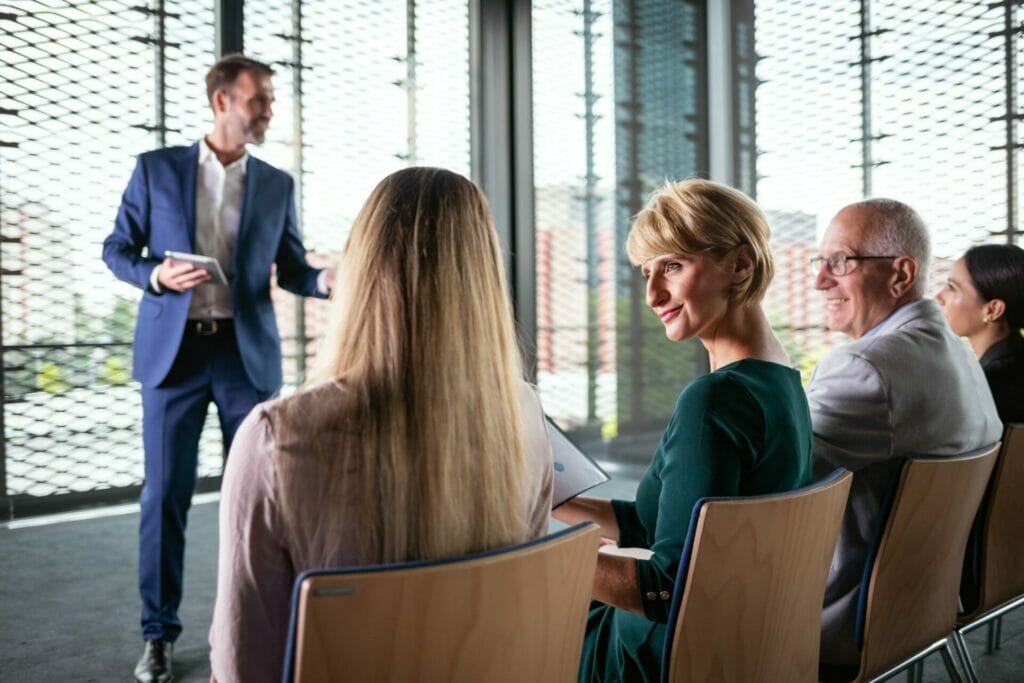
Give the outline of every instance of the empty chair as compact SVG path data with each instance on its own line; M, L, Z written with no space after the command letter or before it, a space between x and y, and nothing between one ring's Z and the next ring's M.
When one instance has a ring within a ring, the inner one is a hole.
M1024 424L1012 424L1007 426L1002 447L996 463L988 496L979 517L980 526L975 556L965 561L965 579L961 589L966 613L957 618L958 629L955 635L971 677L976 677L962 636L984 625L992 626L997 624L1002 615L1024 604L1024 545L1020 542L1024 535ZM990 631L989 643L990 648L997 639Z
M377 681L385 682L438 681L464 682L575 681L600 539L599 527L587 522L538 540L503 549L448 559L306 572L296 579L284 682Z
M703 681L817 681L821 611L829 565L834 551L853 474L839 469L826 479L795 491L748 498L707 498L695 507L671 605L662 669L662 682Z
M865 582L861 587L857 629L861 658L857 670L831 669L822 672L824 680L873 680L885 678L912 665L938 649L952 680L959 678L947 638L955 625L961 571L967 537L988 482L999 449L996 445L956 457L914 457L904 464L887 519L865 573Z

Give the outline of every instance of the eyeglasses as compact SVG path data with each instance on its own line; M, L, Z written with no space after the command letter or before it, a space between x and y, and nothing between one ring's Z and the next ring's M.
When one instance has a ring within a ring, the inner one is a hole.
M892 259L900 257L893 255L885 255L849 256L845 254L840 253L825 257L811 257L810 262L811 274L816 276L820 271L822 264L826 266L828 271L832 276L839 277L846 275L850 270L848 264L851 261L869 260Z

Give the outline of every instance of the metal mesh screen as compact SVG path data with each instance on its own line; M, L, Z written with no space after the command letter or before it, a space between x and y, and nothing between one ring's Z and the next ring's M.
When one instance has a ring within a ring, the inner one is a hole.
M276 114L268 142L254 153L300 177L302 231L315 265L331 264L341 248L356 214L373 187L387 174L408 165L433 165L470 175L469 44L468 5L440 0L413 2L335 3L321 0L298 3L277 1L246 7L246 51L275 65ZM323 301L307 300L297 303L294 297L276 290L274 294L284 344L286 385L293 386L302 379L324 325L326 306ZM301 74L301 88L295 92L296 74Z
M141 410L138 385L130 379L131 342L138 291L114 279L99 258L99 244L108 233L137 153L164 145L191 144L211 128L203 78L214 57L214 4L197 0L93 3L28 1L0 5L0 122L2 249L2 319L4 374L2 492L18 515L130 492L142 479ZM470 162L468 7L447 1L374 3L288 2L270 0L247 5L244 32L247 52L275 65L276 108L266 144L250 152L297 176L300 217L313 263L322 266L333 261L365 196L385 174L412 163L444 166L468 175ZM273 292L284 342L286 391L300 382L323 324L325 303L296 298L277 289ZM199 476L218 476L223 461L215 408L211 407L200 448Z
M645 306L642 282L625 255L624 244L630 216L638 211L649 192L666 178L682 179L706 169L706 147L702 123L707 107L702 75L704 3L594 0L536 0L533 4L533 76L537 283L537 376L544 406L589 452L612 457L649 456L670 415L676 396L696 372L693 345L668 343L659 322Z
M165 110L158 104L157 51L161 44L158 13L135 2L65 3L25 1L0 7L0 113L4 126L0 134L2 266L4 396L3 402L5 494L27 502L34 497L86 492L139 483L142 471L138 388L130 381L130 344L137 291L115 280L99 259L99 244L110 231L118 202L137 153L160 144L161 127L166 127L168 143L180 140L179 131L194 131L205 116L205 102L192 96L213 52L213 12L206 2L164 2ZM203 462L203 473L219 472L219 459Z
M865 196L890 196L917 208L931 229L933 245L932 290L967 247L980 242L1005 241L1019 230L1019 198L1014 177L1020 161L1019 111L1012 102L1021 92L1020 78L1007 69L1007 49L1020 74L1021 10L1018 3L980 3L963 0L878 2L861 3L791 3L757 0L755 37L761 84L757 91L758 199L769 215L779 268L768 298L774 324L782 330L796 361L808 371L830 343L842 341L823 331L823 301L813 289L807 265L831 216L844 205Z

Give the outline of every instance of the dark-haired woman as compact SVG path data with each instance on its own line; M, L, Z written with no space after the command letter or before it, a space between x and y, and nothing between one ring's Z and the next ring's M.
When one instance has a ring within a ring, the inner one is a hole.
M1024 312L1024 249L1013 245L982 245L971 248L955 263L948 279L936 296L953 331L967 338L983 368L1003 423L1024 422Z

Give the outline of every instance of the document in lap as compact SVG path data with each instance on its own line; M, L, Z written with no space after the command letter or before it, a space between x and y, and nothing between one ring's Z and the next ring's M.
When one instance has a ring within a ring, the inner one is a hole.
M553 508L597 485L609 480L609 477L595 461L577 447L548 416L546 420L549 439L552 447L554 475Z
M228 281L223 272L218 261L212 257L188 253L171 251L166 251L165 255L167 258L178 261L186 261L194 264L206 270L210 273L213 282L222 285L227 285Z

